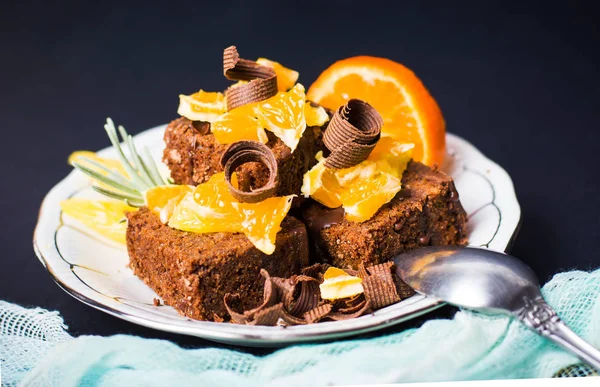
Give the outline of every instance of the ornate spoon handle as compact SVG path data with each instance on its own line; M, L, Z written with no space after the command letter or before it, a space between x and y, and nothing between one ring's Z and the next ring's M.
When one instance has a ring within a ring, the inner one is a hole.
M521 309L515 312L515 315L527 326L535 331L542 336L546 337L576 355L582 360L597 370L600 370L600 351L578 336L569 328L564 323L556 314L556 312L541 297L533 300L529 299L525 299L525 306Z

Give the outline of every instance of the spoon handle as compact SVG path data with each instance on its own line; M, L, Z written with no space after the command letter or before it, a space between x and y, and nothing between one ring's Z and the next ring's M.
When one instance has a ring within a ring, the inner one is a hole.
M525 299L525 306L514 314L527 326L543 336L548 338L557 344L576 355L582 360L597 370L600 370L600 351L584 340L567 327L561 319L557 316L555 311L541 297L533 300Z

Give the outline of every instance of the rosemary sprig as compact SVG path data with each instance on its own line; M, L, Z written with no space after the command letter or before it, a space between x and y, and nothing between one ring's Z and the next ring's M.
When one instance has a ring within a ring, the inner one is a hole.
M147 148L144 148L144 158L137 150L132 136L128 134L123 126L118 126L118 133L112 120L108 118L104 127L122 165L128 176L122 174L115 170L111 170L99 163L86 157L81 156L78 161L71 163L74 167L94 179L96 183L103 183L104 187L94 183L92 189L106 196L124 201L129 205L136 207L144 206L144 192L151 187L169 184L161 175ZM119 134L129 153L129 157L126 156L119 138Z

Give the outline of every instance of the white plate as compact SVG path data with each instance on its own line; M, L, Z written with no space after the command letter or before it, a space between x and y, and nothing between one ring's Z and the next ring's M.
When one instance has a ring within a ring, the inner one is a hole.
M417 295L371 314L349 320L288 327L246 326L193 320L182 316L169 306L154 306L152 301L157 295L131 272L125 247L112 244L61 215L60 201L72 197L95 197L100 195L90 189L90 180L80 172L73 171L50 191L43 201L34 236L34 248L39 259L56 282L67 292L79 300L93 307L128 321L159 330L196 336L217 341L240 345L270 346L343 337L389 327L436 309L443 304L438 300ZM520 210L511 179L503 169L485 157L468 142L452 134L447 134L448 155L443 170L453 177L463 205L469 216L467 232L471 244L503 252L508 248L519 226ZM148 146L156 160L160 160L164 146L162 141L165 125L145 131L134 138L138 146ZM112 149L103 149L101 154L108 157L116 157Z

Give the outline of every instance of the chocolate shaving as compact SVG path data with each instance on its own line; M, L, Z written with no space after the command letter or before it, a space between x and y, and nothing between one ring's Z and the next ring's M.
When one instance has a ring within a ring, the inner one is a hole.
M295 276L287 279L276 277L271 278L278 292L279 299L283 302L285 310L289 310L292 306L294 294L296 287L297 282L295 280Z
M345 307L341 307L337 309L337 311L342 313L349 314L355 313L363 307L366 300L363 293L361 296L356 298L351 302L347 302Z
M235 46L230 46L224 50L223 60L224 74L227 79L242 81L249 81L248 83L229 87L225 92L228 111L246 104L263 101L276 95L278 91L277 86L277 77L275 72L272 68L258 64L257 62L240 58Z
M330 153L325 162L325 167L337 169L352 167L367 159L379 140L381 129L383 124L383 120L377 111L369 104L361 100L355 99L351 99L344 105L339 108L334 114L323 136L323 141Z
M297 280L301 287L300 294L293 307L289 311L292 316L302 316L306 312L317 307L319 303L320 293L319 282L314 278L303 275L297 277Z
M415 291L407 284L394 272L393 271L392 275L394 282L396 288L400 298L403 300L412 296L415 294Z
M303 318L301 318L293 316L287 312L286 311L284 307L283 311L283 315L282 320L288 325L303 325L307 324L307 321Z
M278 187L278 168L277 161L271 149L265 145L257 141L238 141L230 145L223 154L220 162L224 170L226 181L230 192L238 202L254 203L260 202L275 195ZM245 191L233 186L231 182L232 175L239 166L251 162L257 162L262 164L269 169L269 177L267 182L261 187L249 191Z
M278 297L278 292L274 288L273 282L270 276L266 270L262 269L261 268L260 273L265 279L263 294L263 303L257 307L240 313L236 312L233 308L232 305L240 302L240 295L227 293L224 297L224 304L234 323L243 324L251 324L256 317L257 314L277 303Z
M359 270L359 275L363 280L362 284L364 289L365 298L371 302L371 306L376 310L400 301L391 273L391 267L393 266L393 262L389 262L372 266L365 270L370 274L365 277L361 276L365 274L365 271Z
M227 293L224 297L224 304L228 312L231 317L231 322L238 324L246 324L249 320L248 316L246 316L246 313L239 313L233 310L232 305L240 302L240 298L239 294L235 294Z
M320 278L325 271L330 267L330 265L325 263L317 263L310 266L306 267L301 270L302 274L314 278L318 280L320 280L323 278Z
M317 322L327 316L332 310L332 305L330 304L323 304L313 309L308 311L303 315L306 320L309 324Z
M253 321L249 322L248 325L262 325L273 326L277 323L279 319L283 317L283 303L279 303L273 306L268 307L256 312Z
M341 308L338 312L333 312L328 315L327 318L336 321L345 320L355 318L361 316L371 309L371 301L363 299L361 303L357 304L355 309L352 311L346 311L342 312Z
M265 279L262 304L255 308L247 310L242 313L238 312L241 301L239 294L226 294L224 300L225 306L231 317L232 322L239 324L281 326L310 324L325 320L338 321L352 319L402 300L397 289L404 295L410 296L414 292L406 284L398 282L399 278L392 272L393 261L365 268L361 267L358 271L348 269L344 270L351 275L358 275L363 281L364 292L353 296L333 301L321 300L319 285L322 281L323 273L330 266L326 264L316 264L303 269L302 274L293 276L289 278L271 277L267 271L262 269L260 273Z

